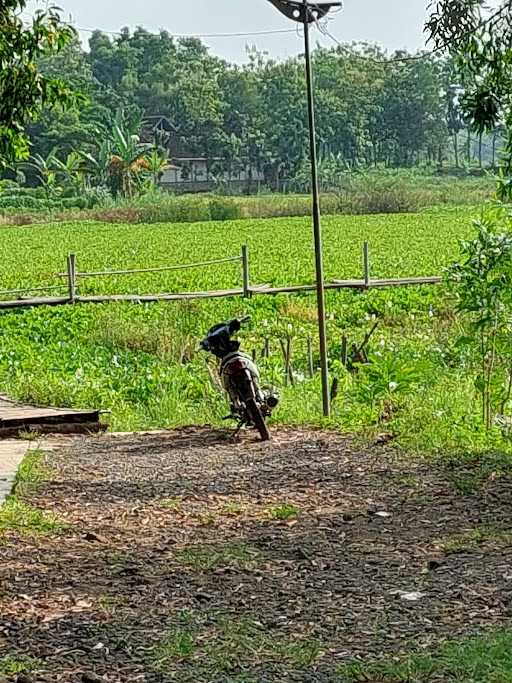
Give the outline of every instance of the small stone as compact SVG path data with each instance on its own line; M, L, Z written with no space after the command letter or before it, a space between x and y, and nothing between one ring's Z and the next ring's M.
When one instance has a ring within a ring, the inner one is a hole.
M414 602L419 601L426 597L426 594L419 592L403 592L401 591L397 593L401 599L408 602Z
M103 678L91 672L84 672L82 675L82 683L103 683Z
M434 559L430 559L428 563L428 567L429 571L434 571L438 569L442 566L442 563L438 560Z
M26 673L19 673L16 678L16 683L34 683L34 679L29 675Z

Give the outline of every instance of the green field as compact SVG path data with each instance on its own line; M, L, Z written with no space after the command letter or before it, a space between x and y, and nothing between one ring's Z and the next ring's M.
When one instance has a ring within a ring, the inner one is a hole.
M250 247L251 281L285 285L312 282L314 277L314 260L312 252L312 232L309 218L280 218L264 220L231 221L170 225L115 225L95 223L54 224L29 228L5 228L0 233L0 288L4 289L50 283L56 274L65 270L67 254L76 253L79 270L128 269L187 263L238 255L244 243ZM457 255L459 239L470 234L472 211L462 209L430 214L345 217L331 216L323 218L326 279L361 277L361 251L364 240L369 240L372 255L372 273L373 277L439 274L441 268ZM152 274L83 281L82 293L101 293L177 291L216 289L241 285L240 268L235 264L230 266Z
M111 422L114 429L135 429L218 422L227 408L196 345L209 325L242 312L253 315L253 323L244 336L244 348L259 353L268 337L272 356L261 363L265 380L281 386L284 400L275 420L289 423L315 423L319 421L319 377L307 377L306 337L315 335L315 299L309 295L143 305L125 304L38 309L2 314L0 330L0 389L22 399L74 406L95 406L112 411ZM478 423L471 368L454 345L458 326L444 288L428 287L385 291L328 293L330 353L333 376L339 377L340 389L331 423L348 431L395 432L403 443L433 450L443 447L479 447L485 445ZM79 270L155 267L236 255L243 244L249 244L252 282L278 285L311 283L314 279L311 228L307 217L165 225L121 225L78 223L2 229L0 233L0 290L53 283L55 273L65 270L66 254L76 253ZM364 239L370 242L373 277L436 275L457 256L459 240L471 234L472 212L466 208L411 215L325 217L324 223L326 279L361 277L361 250ZM81 281L81 294L178 292L241 286L239 263L202 269ZM357 343L372 325L375 318L382 323L372 342L372 364L353 377L344 371L339 360L342 335ZM281 341L291 337L296 385L285 387Z

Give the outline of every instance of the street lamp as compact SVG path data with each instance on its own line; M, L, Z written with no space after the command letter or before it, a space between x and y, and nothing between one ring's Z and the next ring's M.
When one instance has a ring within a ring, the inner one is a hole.
M290 19L303 24L304 28L306 73L309 125L313 210L314 239L315 249L317 301L321 365L323 413L325 417L329 417L331 412L326 325L325 296L322 237L320 212L315 117L313 82L309 30L310 24L326 16L333 7L339 7L342 3L338 1L331 2L311 3L306 0L269 0L280 12Z

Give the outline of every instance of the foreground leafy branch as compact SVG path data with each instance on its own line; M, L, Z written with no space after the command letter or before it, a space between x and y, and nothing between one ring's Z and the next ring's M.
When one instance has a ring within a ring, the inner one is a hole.
M37 117L43 107L66 106L77 100L61 79L44 77L38 67L38 60L42 55L59 53L73 38L76 32L71 27L61 22L58 11L51 7L46 11L38 11L29 25L25 25L19 14L26 8L26 0L4 0L0 5L0 168L20 159L26 159L29 155L29 144L25 129L26 125Z
M468 335L461 338L458 343L475 348L479 356L480 371L475 384L481 396L483 420L487 430L491 429L497 409L504 413L512 395L512 233L510 229L511 214L508 208L501 207L475 222L476 236L473 240L463 242L461 246L461 260L448 268L448 278L456 297L458 310L468 319Z

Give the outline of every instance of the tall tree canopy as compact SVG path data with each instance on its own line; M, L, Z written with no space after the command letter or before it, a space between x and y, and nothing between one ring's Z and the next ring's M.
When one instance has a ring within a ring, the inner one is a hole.
M462 94L461 103L471 127L479 133L495 129L504 123L507 134L507 142L499 191L504 198L512 195L512 0L502 0L490 9L485 0L438 0L432 4L432 13L425 28L438 48L448 48L455 56Z
M179 148L182 157L206 157L213 176L227 167L232 171L249 167L264 173L268 183L274 186L296 180L301 184L308 155L308 144L303 57L275 61L252 49L247 65L232 65L210 54L206 46L196 39L177 39L164 31L155 35L139 27L132 32L124 28L116 38L94 31L87 52L75 37L55 54L38 55L37 66L49 83L64 79L72 89L83 93L88 98L79 106L65 111L46 108L29 130L33 154L45 158L54 152L63 161L73 150L102 158L102 144L113 128L119 110L128 121L140 121L143 117L168 116L177 132L173 149ZM439 164L455 156L457 164L473 162L474 148L470 143L459 150L458 136L466 124L460 105L459 88L454 86L452 59L440 56L396 54L391 62L377 46L361 44L314 50L315 89L317 102L317 125L321 159L335 175L348 168L383 164L389 167L418 165L427 162Z
M38 11L27 26L19 15L26 7L26 0L1 0L0 5L0 166L28 157L29 145L26 130L27 123L36 118L44 107L67 104L72 94L60 78L42 75L37 62L43 55L59 53L75 34L72 28L62 23L58 12L50 7L47 11Z

